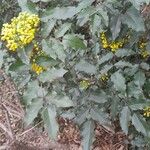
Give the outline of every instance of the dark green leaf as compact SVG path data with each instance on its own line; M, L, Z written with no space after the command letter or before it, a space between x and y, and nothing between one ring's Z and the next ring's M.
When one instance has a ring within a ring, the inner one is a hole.
M126 49L118 49L116 53L114 54L118 57L123 57L133 55L136 53L132 50Z
M146 3L148 5L150 2L150 0L129 0L137 10L140 10L142 4Z
M103 103L107 102L107 97L106 93L102 92L100 93L94 93L90 94L89 98L88 99L88 100L98 103Z
M133 8L135 7L131 7L127 10L126 14L122 17L122 23L127 24L129 28L131 28L138 32L141 31L145 31L144 21L143 20L140 14L137 9Z
M43 110L42 115L42 119L43 117L45 127L48 132L50 138L52 139L56 139L57 137L57 135L59 128L58 124L56 120L57 114L55 106L49 106Z
M89 114L89 108L88 110L80 111L82 112L78 115L77 116L75 119L75 121L79 126L83 124L86 120Z
M66 48L69 47L70 47L76 50L81 49L86 49L86 46L83 40L76 35L70 34L66 35L63 37L63 42Z
M84 72L88 74L95 74L96 72L96 67L93 65L84 60L82 60L77 64L75 65L75 69L79 71Z
M0 50L0 69L2 67L3 63L3 58L6 54L4 51Z
M36 7L36 5L30 1L26 0L17 0L19 5L24 13L26 10L28 12L37 14L37 11L35 7Z
M115 73L111 75L111 80L114 84L114 86L116 89L117 90L123 92L126 90L125 78L123 76L120 72L115 72Z
M138 102L134 100L133 102L129 104L129 106L131 109L136 111L137 110L143 110L145 107L150 106L150 101L145 100L147 101L142 100L138 101Z
M125 133L127 135L128 134L129 122L131 119L131 113L128 107L127 106L123 107L123 108L120 115L120 124L122 129Z
M79 12L83 9L91 5L95 0L82 0L79 4L77 8L78 12Z
M144 73L142 72L144 71L138 71L134 76L134 83L138 86L142 87L144 85L146 78Z
M110 125L111 123L109 117L109 115L99 110L95 109L91 109L90 112L90 114L93 120L97 121L102 125Z
M58 58L57 57L56 53L55 52L52 48L52 42L50 42L47 40L43 39L42 42L42 50L49 56L54 59Z
M115 40L118 36L120 32L121 28L121 16L120 15L114 16L111 18L111 25L110 23L112 35L112 39Z
M107 10L106 12L100 4L100 6L98 10L100 17L101 15L102 21L105 25L106 26L108 26L109 20L109 16L108 18Z
M70 29L71 25L71 23L65 23L62 25L61 26L57 31L56 29L55 34L56 38L60 38L60 37L64 36L65 33Z
M38 81L32 81L31 83L30 81L27 87L27 90L24 92L23 99L26 104L26 105L30 105L33 98L34 99L40 97L44 97L46 94L47 93L44 88L40 87Z
M21 50L20 48L20 52L19 50L18 54L19 57L23 63L29 65L30 61L27 53L23 47Z
M91 148L92 143L93 143L94 129L95 125L94 127L94 122L91 120L89 120L85 122L83 126L82 137L83 135L82 144L83 150L90 150Z
M134 66L130 63L125 61L122 61L122 60L118 62L113 65L118 68L130 67Z
M63 77L63 75L68 71L63 69L64 68L57 69L53 67L53 68L50 69L44 72L39 75L39 80L42 82L47 82L47 81L51 82L62 77Z
M119 112L120 100L117 96L113 96L115 97L112 97L111 104L111 115L114 120L117 119L115 117L117 116Z
M9 68L10 71L15 71L19 69L21 67L25 65L19 58L15 63L11 64Z
M43 106L43 99L41 98L38 98L34 99L34 100L28 107L26 111L26 114L24 120L26 126L27 126L33 122L33 121L37 116L40 110Z
M52 92L51 95L50 93L48 97L47 95L47 99L50 104L53 104L57 106L58 107L63 107L61 108L70 107L74 106L73 102L69 97L65 95L60 95L62 94L58 95L56 92Z
M101 65L101 64L106 62L112 59L114 55L114 54L110 52L111 53L107 53L107 54L102 56L98 62L99 65Z
M60 19L65 20L69 18L71 18L76 14L79 12L77 11L76 7L70 6L68 7L57 7L53 9L48 12L44 12L46 13L44 15L43 13L42 20L47 21L50 19L54 18L55 19Z
M144 122L141 118L141 117L134 113L132 117L132 123L135 127L137 131L143 133L146 137L147 133L145 126L143 122Z
M50 33L54 27L56 23L56 20L54 19L53 19L49 20L49 21L44 23L43 27L41 29L41 35L46 38Z

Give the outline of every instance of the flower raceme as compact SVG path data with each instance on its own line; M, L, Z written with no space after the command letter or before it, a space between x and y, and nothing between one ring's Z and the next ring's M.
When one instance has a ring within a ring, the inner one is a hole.
M100 34L101 44L102 42L102 47L105 49L109 49L113 52L115 52L120 48L122 48L126 41L125 39L118 41L113 41L109 42L106 36L105 32L103 32Z
M144 114L142 114L146 117L150 117L150 106L147 107L142 110L144 110Z
M143 58L146 58L150 56L150 54L148 50L146 49L147 43L146 41L142 40L141 39L138 43L138 48L140 49L140 53Z
M41 66L36 63L32 63L32 64L31 68L33 72L34 72L38 75L44 71L45 69L45 68Z
M101 81L107 81L109 78L107 73L105 73L101 75L100 78Z
M40 48L37 42L34 44L34 46L31 52L29 58L30 56L30 60L32 65L31 66L31 70L37 74L38 75L47 69L37 63L37 61L38 57L43 56L45 56L45 54Z
M14 17L11 21L12 22L3 24L1 35L1 40L6 42L7 43L6 46L10 51L15 51L18 49L16 48L21 48L32 42L32 41L35 37L35 33L37 32L39 23L40 23L40 19L37 15L28 13L29 12L22 12L20 13L19 13L18 17Z

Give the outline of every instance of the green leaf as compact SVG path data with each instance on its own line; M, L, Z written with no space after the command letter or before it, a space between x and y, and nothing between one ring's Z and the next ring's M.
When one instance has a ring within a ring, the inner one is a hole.
M100 74L102 75L107 73L107 72L113 68L113 65L105 65L101 71L100 69Z
M108 54L102 56L98 62L99 66L100 65L112 59L114 55L111 51L110 53L106 53Z
M21 8L22 12L27 11L28 12L37 14L36 6L33 2L26 0L17 0L19 5Z
M20 69L21 67L25 65L19 58L18 60L15 61L17 62L12 63L9 68L10 71L16 71Z
M145 75L143 71L138 71L134 76L134 83L138 86L142 87L144 84L146 79Z
M114 120L117 119L115 117L117 116L119 112L120 100L117 96L113 96L111 100L111 108L110 106L111 111L111 115Z
M57 57L56 53L55 52L52 48L52 42L50 42L47 40L43 39L42 42L42 50L49 56L54 59L58 58Z
M128 49L118 49L116 53L114 54L118 57L123 57L133 55L136 53L132 50Z
M30 105L33 98L34 99L40 97L44 97L46 94L47 93L44 88L40 87L38 81L34 80L36 81L29 82L29 83L26 90L25 91L23 97L23 99L26 105Z
M138 32L141 31L145 31L145 27L144 22L140 14L137 9L133 8L135 7L130 7L122 18L122 22L123 24L127 24L129 28L131 28Z
M84 72L88 74L95 74L96 72L96 67L93 65L82 59L79 63L75 65L75 70L82 72Z
M26 111L25 117L24 120L26 126L27 126L33 122L33 121L37 116L40 110L43 106L43 99L41 98L38 98L34 99L34 100L28 107Z
M56 92L53 92L46 97L49 103L52 104L56 105L58 107L63 107L61 108L70 107L74 106L74 103L73 102L68 96L60 94L59 96Z
M25 50L25 48L22 48L22 50L21 48L19 52L18 50L18 55L19 57L23 63L29 65L30 61L27 53Z
M102 125L110 125L111 123L109 117L109 115L99 110L93 108L90 110L90 114L93 120L97 121Z
M52 9L49 11L47 11L43 14L42 19L43 20L46 22L47 21L50 19L54 19L52 18L56 19L60 19L65 20L69 18L71 18L76 14L79 12L77 11L76 7L70 6L68 7L57 7L53 9Z
M3 63L3 58L6 54L7 53L1 50L0 51L0 69L2 67Z
M140 67L145 70L149 71L150 69L150 65L148 63L144 63L144 62L140 64Z
M57 57L59 59L63 62L65 62L66 55L64 49L63 45L60 41L55 39L51 39L50 41L46 40L43 39L42 42L42 49L47 55L56 60Z
M99 104L107 102L107 96L105 92L100 92L102 93L94 93L90 94L90 95L88 99L89 100L97 103L101 103Z
M46 38L50 33L54 27L56 23L56 20L54 19L52 19L44 23L43 27L41 29L41 33L42 37L45 37Z
M75 122L80 126L81 125L85 122L89 115L89 109L81 111L81 113L77 115L76 119L75 117Z
M45 56L39 56L39 58L38 56L36 60L37 64L38 64L46 68L50 68L55 66L60 62L58 60L54 60L53 58Z
M55 53L57 56L57 58L63 62L65 62L66 55L64 49L63 44L58 40L54 39L50 40L52 41L52 48Z
M123 107L123 108L120 114L120 124L122 129L125 133L127 136L128 132L129 122L131 119L131 113L128 107L127 106Z
M52 0L41 0L39 1L46 2L50 2Z
M57 137L58 129L59 131L59 126L56 120L57 114L55 106L48 106L47 109L46 107L42 113L42 117L44 122L44 125L46 129L48 132L50 138L52 139L56 139Z
M111 19L111 23L110 24L112 35L112 39L115 40L118 36L120 32L121 28L121 16L119 15L115 16L114 15Z
M150 106L150 102L138 102L140 103L134 102L134 104L130 104L129 106L132 110L136 111L137 110L143 110L145 107Z
M30 0L35 3L36 3L40 1L41 0Z
M122 61L122 60L118 62L113 65L118 68L131 67L132 69L133 65L131 63L124 61Z
M146 3L148 5L150 2L150 0L129 0L137 10L140 10L142 4Z
M111 80L114 84L114 86L116 89L117 90L121 92L125 92L126 88L125 79L121 73L117 71L116 73L115 71L115 73L111 75Z
M91 6L91 4L96 0L82 0L79 4L77 8L78 12L79 12L83 9L84 9L89 6Z
M45 82L49 81L50 82L51 82L62 77L63 77L63 75L68 71L63 69L64 68L57 69L53 67L53 68L50 69L44 72L39 75L39 80L44 83Z
M143 133L146 137L147 133L145 126L143 122L144 122L140 116L134 113L132 117L132 123L136 129L137 131Z
M86 49L86 46L83 40L76 35L70 34L66 35L63 37L63 42L66 48L69 47L70 47L76 50L81 49Z
M91 16L97 12L98 10L94 8L96 7L91 6L89 7L88 7L85 9L79 12L77 18L77 25L82 26L86 23L88 22L86 21L89 21Z
M106 26L108 26L109 20L109 19L106 9L105 11L101 5L98 10L100 17L101 15L102 21L105 25Z
M101 27L102 29L101 24L101 17L99 15L95 14L93 19L92 22L92 28L91 29L93 34L97 33L95 32L100 33L98 32L102 30Z
M82 137L83 135L82 144L81 142L83 149L84 150L90 150L91 148L91 146L93 142L94 130L95 126L93 121L91 120L89 120L85 122L83 126Z
M64 35L71 27L71 23L64 23L64 25L63 23L59 29L55 31L55 36L56 38L60 38L60 37L64 36Z
M30 73L26 73L28 74L24 75L22 81L19 83L18 88L19 89L24 88L27 83L29 83L29 82L31 78L31 74Z
M136 97L134 98L138 99L142 96L143 98L143 92L142 88L136 85L135 84L133 81L129 83L128 84L127 90L128 92L128 96L131 97Z

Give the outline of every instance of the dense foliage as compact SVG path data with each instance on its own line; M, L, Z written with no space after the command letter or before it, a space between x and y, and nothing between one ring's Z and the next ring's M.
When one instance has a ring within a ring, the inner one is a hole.
M113 123L118 121L121 128L128 137L131 144L131 149L146 149L150 144L150 80L149 65L150 49L149 20L143 17L141 12L143 4L149 4L150 0L76 0L72 1L66 0L58 1L60 0L18 0L18 4L22 10L15 18L5 21L1 30L1 40L4 40L0 53L0 67L4 68L12 77L16 83L26 109L26 114L24 120L26 125L34 123L35 118L42 119L45 127L51 138L56 138L59 127L57 121L57 117L60 116L74 120L81 128L81 132L83 136L82 142L84 150L88 150L93 141L94 135L95 122L98 122L105 127L112 128Z

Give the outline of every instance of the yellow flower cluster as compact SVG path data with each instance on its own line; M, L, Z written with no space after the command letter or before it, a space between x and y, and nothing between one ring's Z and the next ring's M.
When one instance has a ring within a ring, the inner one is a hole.
M116 52L119 48L122 48L126 41L125 39L118 41L111 41L109 42L106 36L105 32L102 32L100 36L101 41L102 45L102 46L104 49L109 48L112 52Z
M138 46L140 50L140 53L143 58L146 58L150 56L150 54L146 49L147 42L142 40L140 42L139 40Z
M30 43L31 43L35 36L36 31L37 33L39 22L40 24L40 19L37 15L28 13L26 12L22 12L20 13L19 13L18 17L14 17L11 21L12 22L3 24L1 35L1 39L2 41L6 41L7 45L6 46L8 49L12 51L16 51L18 49L16 48L21 48Z
M36 63L32 63L31 70L32 68L32 72L33 71L38 75L44 71L45 69L45 68L41 66Z
M83 79L85 80L80 81L80 86L82 89L86 89L91 85L89 80Z
M142 110L144 110L144 114L142 114L146 117L150 117L150 106L149 106L144 109Z
M108 78L108 74L106 72L104 75L103 73L100 77L100 80L102 81L106 81L110 78Z
M146 58L150 56L150 53L146 50L141 50L141 56L144 58Z
M32 64L31 68L33 72L34 72L39 75L41 73L47 69L45 68L44 67L37 64L36 61L39 56L45 56L44 52L39 48L38 43L35 43L32 51L31 52L30 56L30 60Z
M100 36L101 40L101 41L103 48L109 48L109 43L105 34L105 32L102 32Z

